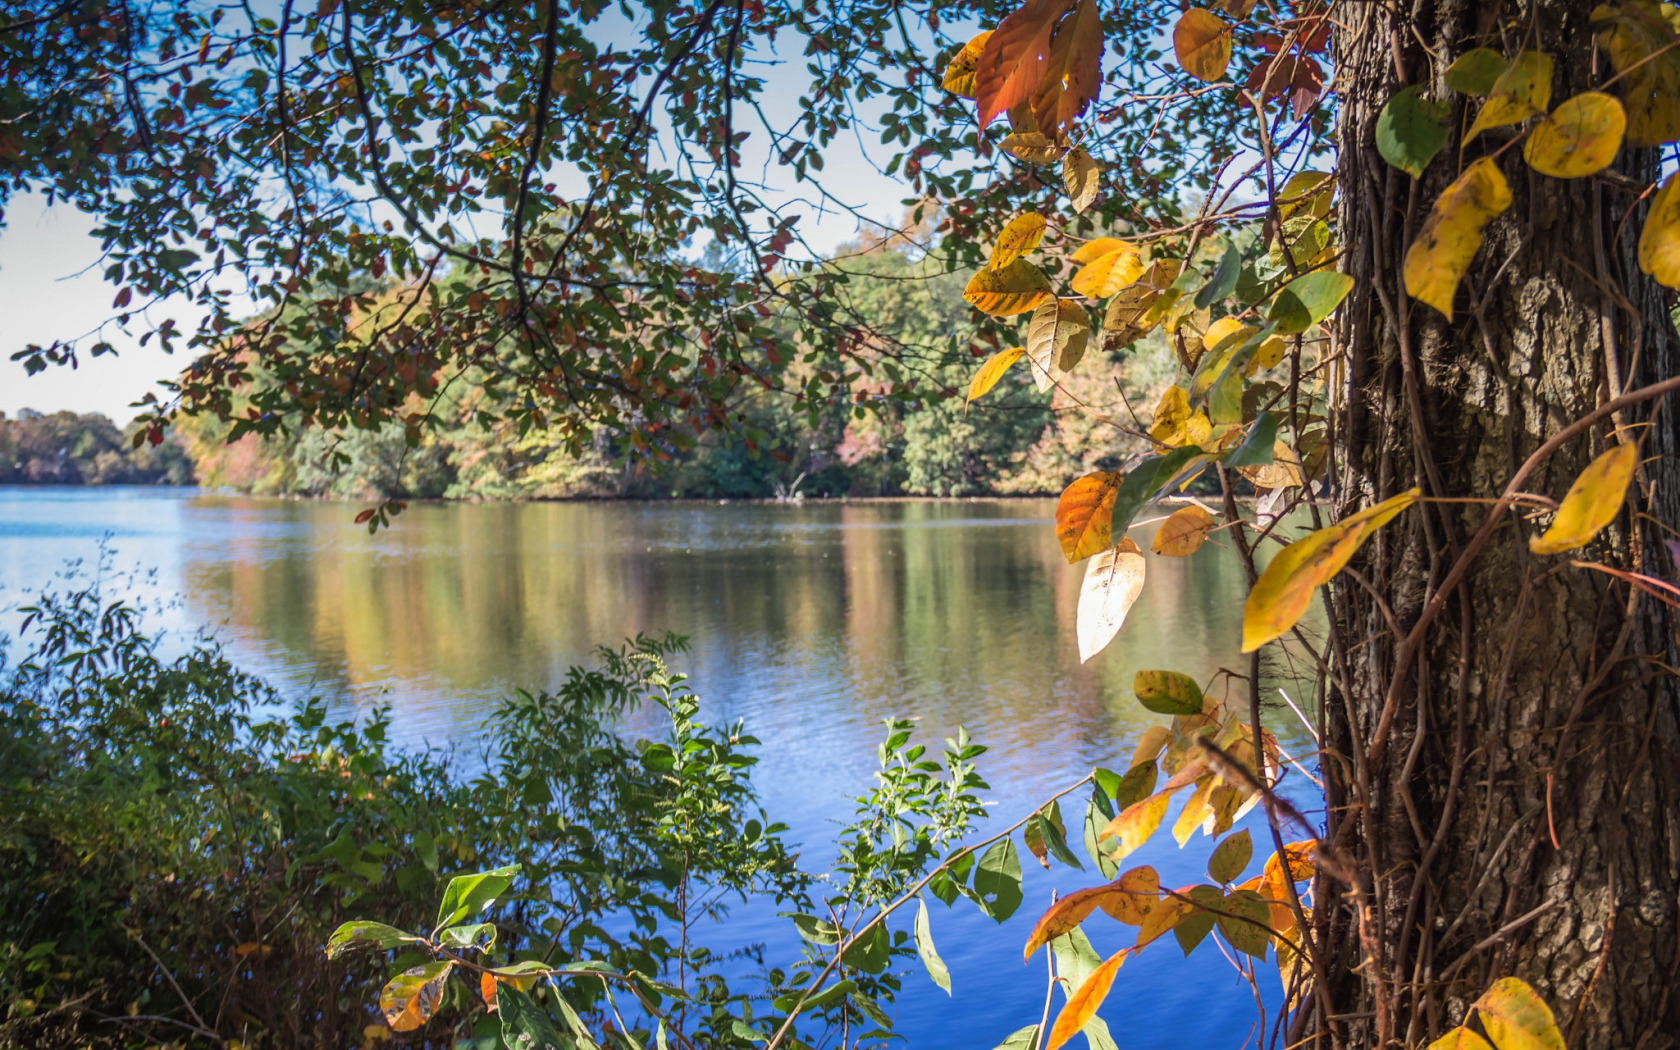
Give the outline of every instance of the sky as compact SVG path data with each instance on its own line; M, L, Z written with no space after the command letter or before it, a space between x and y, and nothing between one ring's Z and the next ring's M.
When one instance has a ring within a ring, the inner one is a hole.
M91 236L94 220L65 203L48 208L44 196L30 193L13 198L6 208L5 225L0 231L0 410L11 416L21 409L95 411L124 424L135 414L128 406L155 384L179 372L186 360L163 353L155 343L139 348L136 336L125 337L112 326L105 335L120 353L82 360L78 368L55 367L31 377L11 356L29 344L82 335L109 319L114 288L104 283L99 268L99 242ZM197 316L180 304L167 304L149 315L156 324L173 315L182 326Z
M112 323L103 334L118 352L95 359L84 356L76 368L54 367L30 377L12 355L27 346L84 335L110 320L115 289L103 282L93 218L62 202L49 207L43 194L20 194L7 203L0 231L0 411L13 416L20 410L100 412L122 425L134 417L133 403L159 383L179 373L189 362L186 350L171 357L153 342L142 348L138 334L172 317L183 332L195 332L201 315L182 299L168 301L149 310L149 324L133 323L133 334L124 334ZM896 222L902 215L907 183L881 175L870 162L859 139L842 137L824 153L823 184L869 216L882 222ZM815 252L826 253L858 235L858 220L845 212L797 204L791 174L775 165L763 166L767 152L763 129L756 129L742 149L744 180L762 173L794 211L806 213L797 229ZM751 71L770 81L762 103L771 123L785 129L797 116L799 96L807 84L799 47L783 55L756 55L764 63ZM607 37L636 31L621 17L608 17L601 26ZM876 142L871 150L883 163L889 154Z

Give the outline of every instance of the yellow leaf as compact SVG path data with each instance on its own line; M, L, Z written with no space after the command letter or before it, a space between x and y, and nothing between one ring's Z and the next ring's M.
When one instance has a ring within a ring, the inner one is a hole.
M1504 978L1495 982L1474 1005L1483 1027L1498 1050L1564 1050L1564 1041L1551 1010L1529 985L1517 978Z
M1044 1050L1057 1050L1083 1029L1095 1014L1111 988L1116 973L1132 949L1122 949L1103 962L1072 994L1053 1026Z
M1044 234L1047 224L1044 216L1030 212L1014 217L1003 229L994 245L988 265L994 271L1001 270L1038 245Z
M1155 759L1170 739L1171 733L1167 726L1152 726L1145 731L1134 753L1130 768L1134 768L1146 761Z
M1057 536L1064 555L1071 565L1111 547L1111 524L1113 507L1123 476L1117 473L1097 471L1075 480L1059 496L1055 518Z
M1165 390L1155 410L1150 431L1151 438L1160 444L1172 447L1180 446L1188 442L1187 426L1191 416L1187 392L1181 386L1173 385Z
M1309 215L1316 219L1324 219L1328 217L1335 193L1335 184L1333 176L1327 173L1315 171L1304 171L1291 176L1285 183L1279 194L1279 210L1281 218L1286 220L1297 215Z
M1062 157L1069 150L1068 143L1039 132L1016 132L1007 136L999 145L1002 150L1020 159L1033 163L1050 163Z
M1140 847L1155 833L1164 817L1173 789L1164 789L1124 809L1105 827L1099 836L1099 840L1110 837L1118 838L1120 844L1110 855L1114 860L1119 861Z
M380 1006L388 1024L394 1031L405 1032L418 1029L435 1013L440 1002L444 985L453 966L453 962L435 962L409 969L390 980L381 991Z
M1524 148L1524 158L1537 172L1559 178L1578 178L1593 174L1609 165L1620 147L1626 126L1626 117L1621 103L1611 96L1596 92L1587 92L1568 99L1532 130Z
M1033 368L1033 377L1040 391L1048 390L1058 377L1074 368L1084 355L1090 336L1089 318L1082 306L1072 300L1058 299L1043 303L1033 312L1026 329L1026 351Z
M1143 272L1142 258L1137 249L1128 243L1111 238L1103 238L1083 246L1080 252L1075 254L1074 261L1083 261L1079 256L1095 245L1111 245L1107 251L1091 258L1072 279L1071 284L1073 291L1088 298L1099 299L1110 296L1139 279Z
M978 271L968 283L963 295L968 302L983 312L996 316L1009 316L1031 310L1051 296L1052 288L1049 279L1035 266L1024 260L1018 259L1006 266L999 268L988 268Z
M1466 1027L1460 1026L1448 1032L1428 1046L1427 1050L1495 1050L1492 1046L1478 1034Z
M1180 264L1175 260L1156 260L1136 282L1120 290L1109 303L1102 327L1102 348L1109 353L1129 345L1145 335L1160 323L1161 315L1154 309L1163 297L1163 291L1177 279Z
M1157 873L1153 867L1142 866L1123 873L1114 884L1116 891L1099 902L1104 911L1119 922L1135 926L1143 926L1152 912L1160 903L1160 885Z
M1124 247L1127 243L1117 238L1109 237L1099 237L1084 243L1069 256L1070 261L1079 264L1087 264L1100 257Z
M1543 52L1523 51L1495 81L1491 94L1463 139L1466 144L1482 130L1519 123L1546 111L1550 102L1554 63L1552 56Z
M1603 24L1597 38L1619 76L1618 85L1627 115L1626 143L1633 147L1655 146L1680 139L1680 47L1680 7L1651 0L1626 0L1620 3L1601 5L1590 14L1593 22Z
M1250 652L1289 631L1306 611L1316 588L1332 578L1371 535L1400 512L1420 500L1421 491L1415 487L1290 544L1274 557L1253 587L1244 605L1242 652Z
M1192 8L1184 13L1175 26L1173 33L1174 50L1179 64L1193 76L1205 82L1213 82L1223 77L1230 61L1232 50L1231 27L1211 11L1201 8Z
M1106 898L1119 892L1117 884L1107 884L1073 892L1055 902L1040 918L1031 932L1023 950L1023 958L1029 958L1035 950L1057 937L1064 935L1082 923Z
M1251 377L1259 372L1269 370L1281 363L1287 352L1287 344L1282 336L1274 335L1262 341L1248 365L1244 375Z
M1641 270L1668 288L1680 289L1680 174L1671 176L1654 196L1638 247L1638 259Z
M1026 352L1023 348L1016 347L1003 350L989 358L971 380L966 401L970 403L984 395L995 386L1010 366Z
M1135 542L1123 536L1115 546L1090 558L1081 588L1076 617L1076 632L1081 662L1086 662L1108 644L1119 630L1142 589L1145 575L1145 560Z
M1274 442L1272 463L1241 467L1237 470L1258 489L1273 489L1304 485L1306 480L1299 458L1286 442L1280 438Z
M1204 826L1213 814L1212 795L1216 787L1216 781L1211 776L1199 783L1181 811L1173 827L1173 834L1180 847L1184 846L1197 829Z
M1191 555L1202 546L1210 530L1216 526L1216 520L1212 514L1200 506L1190 505L1175 512L1164 521L1157 530L1152 545L1154 552L1163 556L1181 557Z
M1233 317L1227 316L1214 321L1202 335L1203 349L1210 352L1231 337L1245 338L1256 330Z
M1452 300L1459 284L1481 244L1484 225L1508 208L1512 199L1507 181L1492 158L1482 158L1473 163L1438 198L1415 242L1407 249L1403 270L1407 294L1438 309L1450 319L1453 315Z
M970 39L947 66L943 80L944 89L965 98L974 98L976 74L980 56L987 41L992 35L991 31L985 31Z
M1100 187L1100 167L1087 151L1080 147L1076 147L1062 157L1062 171L1063 181L1076 213L1082 213L1093 203Z
M1614 447L1597 457L1577 478L1562 501L1551 525L1543 535L1529 538L1530 552L1540 555L1555 555L1584 545L1614 519L1621 506L1638 460L1638 446L1630 441Z

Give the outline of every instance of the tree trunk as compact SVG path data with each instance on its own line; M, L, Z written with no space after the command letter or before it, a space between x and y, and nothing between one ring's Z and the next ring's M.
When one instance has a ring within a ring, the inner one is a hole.
M1557 558L1531 555L1532 508L1505 515L1478 555L1470 548L1508 481L1548 438L1624 393L1680 373L1680 357L1666 295L1634 263L1644 206L1629 208L1657 175L1656 151L1626 151L1604 176L1561 181L1529 170L1515 147L1499 156L1514 204L1491 224L1449 320L1403 293L1402 258L1434 200L1464 166L1506 144L1521 128L1497 129L1459 146L1480 102L1446 91L1444 66L1473 46L1555 55L1554 102L1595 87L1610 76L1587 17L1599 0L1414 0L1407 15L1398 4L1345 5L1334 48L1340 76L1341 231L1354 284L1341 331L1347 364L1334 415L1347 455L1332 467L1332 490L1349 510L1419 485L1427 497L1478 497L1482 502L1428 503L1402 516L1370 542L1330 591L1332 631L1325 711L1330 837L1367 876L1363 888L1320 876L1317 916L1336 1015L1328 1033L1336 1045L1421 1047L1464 1019L1469 1004L1500 976L1524 978L1549 1002L1572 1049L1673 1047L1680 1038L1680 901L1680 658L1675 613L1609 575L1570 566L1573 557L1673 580L1680 576L1661 540L1680 524L1680 433L1672 396L1608 413L1540 462L1521 489L1560 499L1581 468L1620 439L1639 439L1644 461L1619 519L1588 547ZM1430 97L1453 100L1450 141L1417 181L1380 159L1373 134L1380 107L1400 86L1421 81ZM1452 567L1474 556L1455 587Z

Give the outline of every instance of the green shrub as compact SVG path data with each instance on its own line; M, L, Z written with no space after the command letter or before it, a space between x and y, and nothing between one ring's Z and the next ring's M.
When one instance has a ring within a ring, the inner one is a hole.
M661 659L685 646L681 638L641 639L601 655L599 668L574 670L556 693L516 694L490 719L488 768L469 778L442 753L407 753L387 745L388 712L360 724L330 721L318 700L289 711L268 685L236 669L207 641L170 660L143 630L137 608L84 591L45 600L26 612L29 650L0 688L0 1046L37 1047L237 1040L244 1047L341 1047L359 1043L378 1018L370 999L387 978L387 961L360 956L330 961L321 948L336 925L364 911L404 928L424 928L447 877L459 871L518 863L531 881L518 901L500 917L504 948L539 951L556 964L584 957L657 973L677 951L664 935L674 889L688 873L729 891L802 900L808 879L796 871L773 825L754 809L741 733L710 731L693 723L694 699L668 682ZM685 745L705 754L712 828L730 848L684 854L659 835L659 823L675 798L692 789L659 767L670 743L632 747L602 727L656 679ZM450 1025L437 1025L432 1041L448 1046ZM454 1009L469 1019L482 1006L463 1000Z
M912 743L909 723L890 720L876 783L838 838L838 860L820 880L798 869L777 825L758 808L749 778L754 740L738 725L710 729L698 721L699 701L664 661L687 646L681 637L639 637L570 673L555 693L516 693L491 715L477 772L450 755L393 748L385 709L361 723L332 721L320 700L289 706L264 682L238 670L205 638L172 657L135 607L90 589L48 597L25 611L22 660L0 670L0 1047L224 1046L244 1050L374 1046L500 1048L503 1019L489 1012L477 981L445 981L420 1030L393 1034L379 996L389 979L448 950L473 954L462 975L496 965L618 974L670 999L672 1014L613 998L607 978L571 982L543 1002L628 1047L653 1038L662 1017L680 1046L749 1047L791 1009L802 1045L822 1045L825 1034L880 1027L901 982L893 966L916 956L907 933L885 925L981 815L972 760L982 749L960 734L937 762ZM457 917L459 944L433 932L452 877L493 869L518 870L517 885L498 892L493 925ZM794 916L777 966L764 964L764 945L715 944L730 906L747 901ZM374 920L401 931L394 954L324 950L343 923ZM668 716L664 738L630 744L608 728L632 705L646 702ZM836 958L839 933L860 946Z

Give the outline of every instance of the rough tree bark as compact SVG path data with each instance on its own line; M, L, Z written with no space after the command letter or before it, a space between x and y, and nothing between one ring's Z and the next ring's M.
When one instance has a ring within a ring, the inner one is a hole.
M1655 151L1624 151L1613 173L1567 181L1533 174L1513 147L1499 157L1515 202L1493 225L1459 296L1453 321L1403 294L1402 257L1435 198L1466 164L1510 141L1513 127L1458 144L1479 102L1456 98L1451 142L1417 182L1380 160L1373 135L1379 108L1401 85L1424 82L1431 97L1446 98L1444 66L1472 46L1543 50L1556 56L1555 102L1600 85L1610 74L1594 49L1589 14L1598 0L1394 0L1345 7L1335 46L1343 94L1339 133L1342 229L1356 286L1343 316L1347 366L1335 420L1346 442L1335 480L1350 509L1420 485L1426 496L1482 498L1482 503L1430 503L1405 515L1369 545L1330 594L1334 631L1331 684L1325 703L1330 838L1370 873L1363 938L1357 892L1321 877L1318 924L1334 979L1336 1045L1421 1047L1463 1019L1467 1005L1496 978L1512 974L1531 982L1553 1007L1573 1050L1680 1045L1680 925L1680 679L1675 615L1611 577L1527 552L1536 525L1522 509L1504 519L1455 589L1443 588L1509 480L1547 438L1623 393L1680 373L1680 353L1666 295L1637 269L1634 253L1644 209L1622 220L1658 172ZM1680 525L1680 429L1672 396L1608 415L1541 462L1523 488L1558 498L1592 457L1622 438L1639 438L1646 461L1617 523L1577 557L1675 579L1676 567L1660 539ZM1411 655L1399 640L1429 618Z

